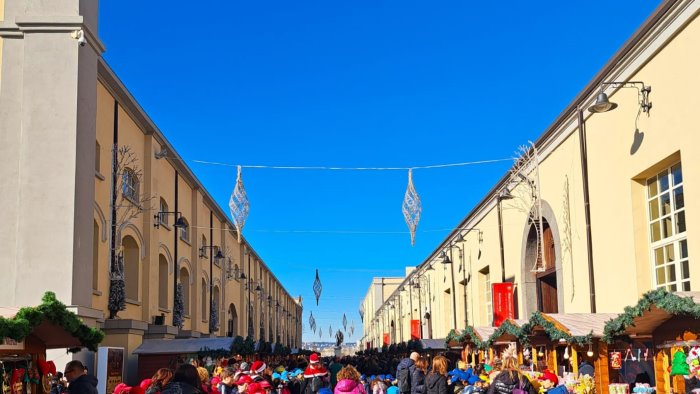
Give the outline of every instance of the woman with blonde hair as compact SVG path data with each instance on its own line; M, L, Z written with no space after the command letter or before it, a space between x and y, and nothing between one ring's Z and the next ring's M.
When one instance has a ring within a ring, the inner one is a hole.
M366 394L364 387L360 382L360 373L351 365L347 365L338 372L337 377L337 383L334 390L334 394Z
M169 383L173 376L173 372L167 368L159 368L156 372L151 379L150 385L147 388L145 392L147 394L156 394L161 392L165 386Z
M443 356L436 356L433 360L432 365L432 369L425 379L426 391L427 394L448 394L447 381L447 359Z
M500 372L493 379L488 389L487 394L505 394L518 393L523 394L527 393L532 394L538 394L526 376L520 372L517 356L517 349L515 344L511 344L503 353L501 359L502 363Z

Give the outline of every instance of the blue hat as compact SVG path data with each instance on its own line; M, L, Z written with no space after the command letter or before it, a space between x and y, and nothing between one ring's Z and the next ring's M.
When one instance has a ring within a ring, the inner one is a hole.
M371 375L370 380L374 380L376 377L375 375Z
M394 379L392 375L391 374L387 374L389 375L386 375L385 379L388 380L393 381Z
M318 394L333 394L331 390L328 388L324 387L319 390Z
M478 376L473 375L469 377L468 381L467 381L469 385L473 385L477 382L482 381Z
M380 380L384 380L386 379L385 375L380 375L378 376Z
M360 377L361 380L366 380L366 377L363 373Z

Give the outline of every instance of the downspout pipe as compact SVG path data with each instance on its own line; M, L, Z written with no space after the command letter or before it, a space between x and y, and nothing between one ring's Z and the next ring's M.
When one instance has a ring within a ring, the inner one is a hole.
M118 190L117 192L118 163L118 121L119 103L115 98L114 104L113 135L112 162L112 171L110 205L111 226L110 247L110 259L111 263L110 268L110 286L111 284L111 278L116 269L117 256L116 249L116 236L117 224L116 201ZM117 311L110 311L109 316L110 319L116 318Z
M178 234L181 229L175 228L175 231L173 231L174 243L173 250L174 254L173 269L173 326L175 326L175 307L177 287L179 273L178 260ZM177 170L175 171L174 196L174 211L178 212L178 202L179 174ZM177 220L177 212L176 214L176 218Z
M587 157L587 147L585 123L582 108L578 106L578 123L580 136L579 137L579 142L581 165L583 192L586 232L587 256L589 283L590 309L591 313L596 313L595 279L594 274L592 243L592 237L590 207L589 184Z

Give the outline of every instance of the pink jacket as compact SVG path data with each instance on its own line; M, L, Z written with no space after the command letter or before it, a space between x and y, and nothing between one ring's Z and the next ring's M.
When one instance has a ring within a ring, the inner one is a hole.
M341 379L336 385L334 390L334 394L367 394L364 389L363 385L359 383L349 379Z

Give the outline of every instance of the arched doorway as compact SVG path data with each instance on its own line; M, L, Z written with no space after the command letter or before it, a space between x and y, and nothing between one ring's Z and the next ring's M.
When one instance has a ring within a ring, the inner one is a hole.
M227 337L233 337L237 336L238 318L236 309L235 304L231 303L228 308L227 331Z
M523 307L519 314L521 316L529 316L532 312L537 311L548 313L563 313L563 303L564 295L560 240L555 217L551 208L546 202L542 200L541 242L538 236L539 228L539 221L529 222L524 232L524 251L522 265L522 273Z

